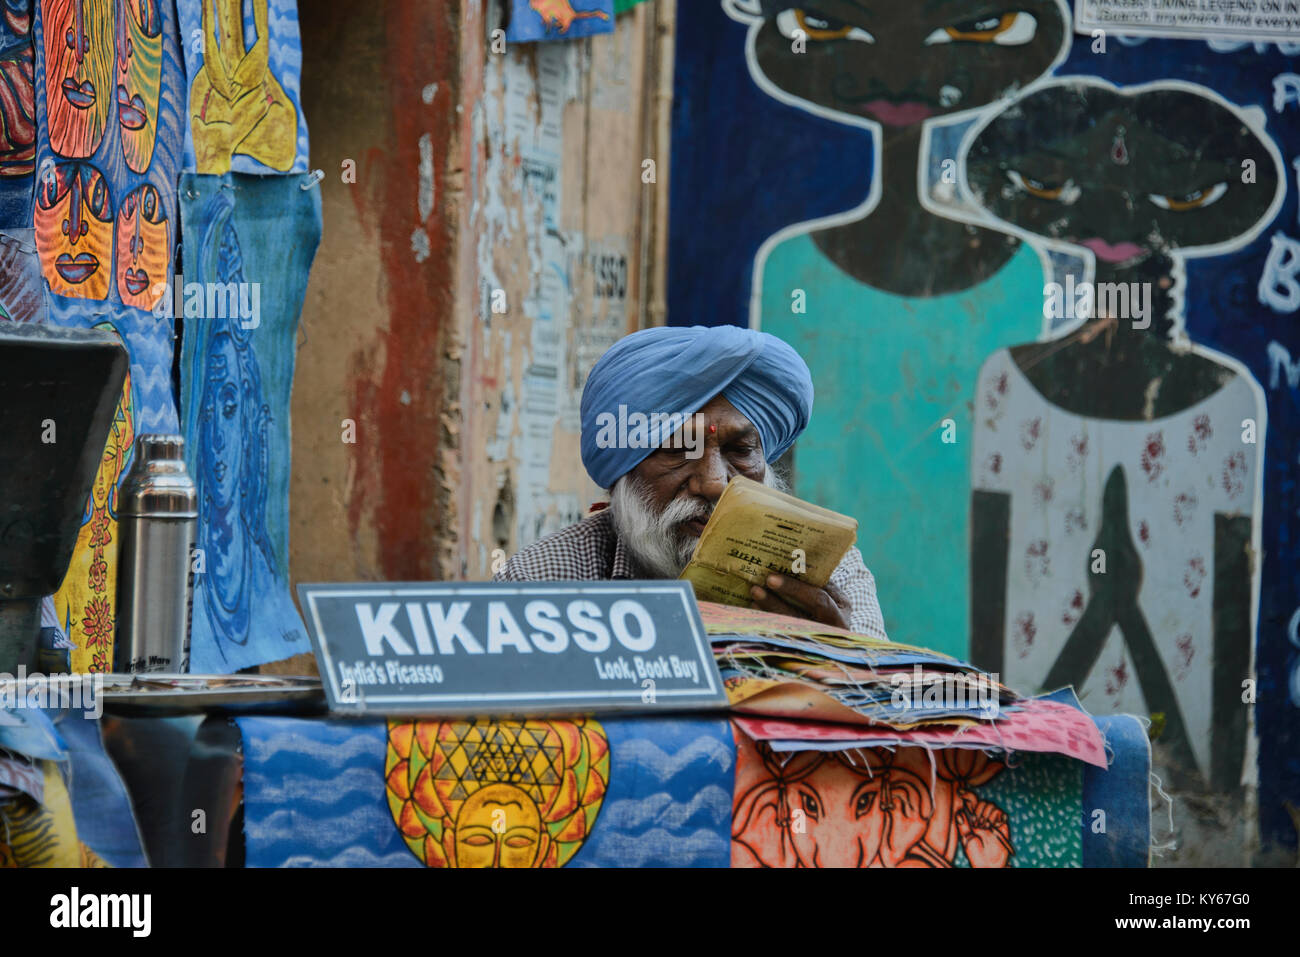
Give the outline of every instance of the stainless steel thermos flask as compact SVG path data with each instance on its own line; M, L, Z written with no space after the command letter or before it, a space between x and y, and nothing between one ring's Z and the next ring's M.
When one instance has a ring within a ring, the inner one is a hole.
M157 672L182 673L189 671L190 642L189 631L191 549L194 542L197 520L197 492L183 462L184 438L178 435L143 434L137 439L134 462L119 491L119 528L120 540L117 601L118 609L114 654L114 671L120 673Z

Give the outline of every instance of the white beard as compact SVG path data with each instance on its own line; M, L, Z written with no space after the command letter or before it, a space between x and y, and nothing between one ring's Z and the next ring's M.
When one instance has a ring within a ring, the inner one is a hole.
M616 481L611 491L610 509L617 534L638 565L655 578L672 579L678 578L689 562L699 538L684 527L684 523L692 519L707 521L713 510L714 504L686 493L679 495L662 512L656 513L645 484L629 474ZM789 485L769 466L765 469L763 484L783 492L789 492Z

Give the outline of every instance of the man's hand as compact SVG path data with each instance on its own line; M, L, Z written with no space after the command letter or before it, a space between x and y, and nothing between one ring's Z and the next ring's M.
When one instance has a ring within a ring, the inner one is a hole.
M751 592L756 607L762 610L810 620L842 628L849 629L851 609L846 599L829 584L824 588L819 588L792 578L774 574L767 577L767 588L752 585Z

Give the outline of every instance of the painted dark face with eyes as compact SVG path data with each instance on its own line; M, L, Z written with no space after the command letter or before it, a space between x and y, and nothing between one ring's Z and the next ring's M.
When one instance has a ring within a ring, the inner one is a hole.
M1155 256L1227 242L1252 230L1272 206L1281 173L1264 143L1238 113L1209 97L1186 88L1147 89L1130 93L1090 84L1062 83L1043 88L1005 111L976 136L967 156L966 176L974 197L997 217L1036 234L1092 249L1102 270L1134 267ZM1243 182L1243 171L1253 165L1253 182Z
M765 20L754 41L757 65L771 82L796 98L846 116L866 118L894 127L912 126L929 118L989 104L1042 75L1052 66L1067 40L1067 12L1058 0L810 0L805 4L765 0ZM802 36L804 53L791 49Z

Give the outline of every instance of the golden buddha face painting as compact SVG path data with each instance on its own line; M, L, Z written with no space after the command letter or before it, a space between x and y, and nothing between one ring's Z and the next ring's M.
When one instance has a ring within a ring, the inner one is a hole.
M116 223L117 272L116 281L119 295L125 304L148 310L153 308L165 289L169 252L169 226L161 195L155 187L146 183L126 195L122 200Z
M35 221L36 241L42 264L42 271L53 293L71 297L101 300L107 298L113 243L113 212L106 180L95 167L84 163L61 163L51 168L38 182Z
M532 868L548 840L542 830L539 808L522 789L507 784L492 784L479 789L465 801L455 823L455 866L465 868Z
M40 0L43 29L43 45L49 138L52 149L62 156L77 159L90 157L99 146L104 134L115 85L113 81L115 0Z
M573 721L441 721L390 722L385 770L387 799L396 824L411 852L429 867L561 867L570 860L590 834L603 802L609 775L609 745L602 726L590 719Z
M162 70L162 21L158 0L123 0L117 23L115 95L117 100L123 151L127 165L133 172L142 173L148 169L153 153L157 128Z

